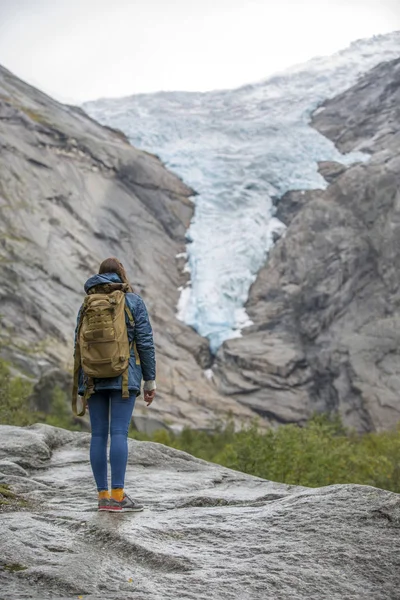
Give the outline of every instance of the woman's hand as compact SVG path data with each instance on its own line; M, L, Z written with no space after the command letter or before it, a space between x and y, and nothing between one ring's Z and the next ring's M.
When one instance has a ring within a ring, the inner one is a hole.
M150 406L154 399L156 392L156 391L154 388L153 390L147 391L145 389L144 394L144 401L146 402L147 406Z

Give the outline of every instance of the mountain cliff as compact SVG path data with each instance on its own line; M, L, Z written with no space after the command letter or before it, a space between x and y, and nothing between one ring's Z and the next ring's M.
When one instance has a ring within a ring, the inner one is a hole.
M261 414L280 422L303 421L316 410L340 411L345 423L363 431L390 427L400 419L400 242L400 59L377 66L355 86L341 95L322 104L313 117L312 125L334 142L342 152L361 151L369 156L369 160L347 168L334 163L320 163L320 171L331 183L326 190L287 193L280 201L277 214L288 226L286 233L277 243L251 289L246 308L254 325L243 331L243 338L227 341L218 352L215 374L221 392L232 395Z
M340 411L345 423L361 431L388 428L400 419L399 295L400 283L399 207L400 63L398 59L380 64L343 93L320 104L312 119L315 135L337 147L330 160L319 161L320 189L288 191L277 201L277 219L287 228L270 252L254 279L245 308L252 324L242 330L242 337L226 340L213 358L208 341L176 318L179 290L186 287L189 275L185 268L185 246L193 230L193 191L167 170L156 156L131 147L123 133L98 124L78 109L60 105L17 79L4 69L0 70L0 249L1 353L19 367L38 377L53 365L70 366L75 315L83 296L82 284L106 255L119 255L132 277L133 285L147 302L154 327L157 348L159 395L151 414L173 424L205 427L218 416L225 417L230 412L241 422L256 414L273 423L304 422L315 411ZM230 299L239 293L230 284L221 288ZM251 254L253 246L242 243L243 256ZM239 274L236 283L243 297L243 280ZM223 243L224 261L230 254L230 246ZM209 221L217 216L210 203Z
M248 419L253 413L236 401L220 395L210 384L203 371L209 362L208 342L175 318L175 309L179 295L178 289L187 279L179 254L184 250L185 233L193 213L192 190L165 169L157 157L131 147L123 134L97 124L79 109L61 105L18 79L5 69L0 67L0 345L2 355L23 371L38 378L52 366L72 367L72 343L77 310L82 302L84 280L96 271L101 260L110 255L120 257L131 276L134 289L142 295L148 306L154 328L158 359L158 398L151 413L179 425L206 426L220 414L234 413L238 419ZM136 415L141 411L139 401Z

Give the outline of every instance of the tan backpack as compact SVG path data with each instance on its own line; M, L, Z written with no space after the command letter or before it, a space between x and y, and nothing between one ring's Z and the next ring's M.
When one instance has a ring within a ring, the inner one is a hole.
M110 378L122 375L122 398L129 398L128 379L129 360L132 346L129 342L125 318L126 314L130 322L134 326L134 320L131 312L125 303L125 293L120 289L107 294L103 293L94 293L86 296L80 315L77 331L76 345L75 349L74 382L72 400L72 407L75 415L84 416L88 399L94 392L94 378ZM87 380L86 390L83 400L83 409L78 415L77 410L78 376L81 367Z

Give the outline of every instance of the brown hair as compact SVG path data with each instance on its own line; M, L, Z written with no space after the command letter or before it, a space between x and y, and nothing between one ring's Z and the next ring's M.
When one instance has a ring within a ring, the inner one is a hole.
M101 264L99 268L99 274L112 273L116 273L120 277L121 281L129 286L129 291L132 292L133 290L128 278L124 267L118 259L114 257L111 257L104 260Z

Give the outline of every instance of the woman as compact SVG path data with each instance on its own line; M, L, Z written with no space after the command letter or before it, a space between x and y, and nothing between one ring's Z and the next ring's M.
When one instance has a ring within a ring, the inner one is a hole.
M79 336L83 320L82 306L79 312L75 340L75 356L79 355L79 395L83 396L89 408L92 433L90 449L90 461L98 492L98 510L103 511L141 511L144 507L124 493L125 476L128 454L127 435L136 398L140 393L142 376L144 380L144 399L148 407L152 403L156 391L155 374L155 354L152 329L144 302L132 289L123 266L117 258L109 258L101 263L98 274L89 278L84 287L87 294L112 294L118 290L125 293L124 314L129 343L125 362L129 365L123 376L89 378L80 365L80 351ZM108 488L107 461L107 446L109 430L110 434L111 495ZM101 331L95 332L102 335Z

